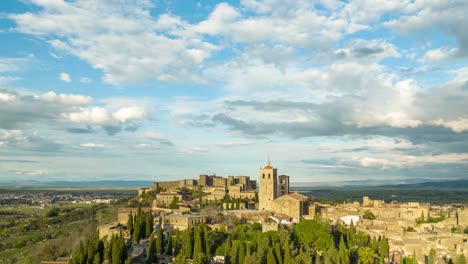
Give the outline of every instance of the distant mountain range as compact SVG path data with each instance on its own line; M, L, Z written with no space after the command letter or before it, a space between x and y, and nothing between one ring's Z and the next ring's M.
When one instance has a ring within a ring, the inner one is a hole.
M316 183L304 182L300 183L296 182L295 183L291 183L291 187L302 188L307 187L316 189L319 188L359 188L388 189L468 189L468 179L446 180L442 180L424 179L419 178L415 179L395 180L370 180L348 181L341 182L321 183Z
M107 180L101 181L10 181L0 182L0 186L19 187L150 187L153 181L119 181L115 180L111 181Z
M352 188L357 187L388 188L396 188L400 189L404 188L408 189L415 188L438 188L449 189L453 188L460 189L468 188L468 179L448 180L435 180L431 179L415 178L416 179L394 180L362 180L354 181L332 182L291 182L291 187L309 187L313 188L342 187L348 187ZM137 180L133 181L103 180L101 181L0 181L0 186L7 187L149 187L152 185L152 181Z

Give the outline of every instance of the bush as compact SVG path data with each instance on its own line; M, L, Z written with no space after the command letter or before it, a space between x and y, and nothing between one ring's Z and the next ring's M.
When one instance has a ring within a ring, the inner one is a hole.
M365 219L372 220L376 219L375 215L369 210L366 210L364 213L363 218Z
M55 207L51 209L47 212L46 216L49 218L58 216L58 214L60 211L60 209Z

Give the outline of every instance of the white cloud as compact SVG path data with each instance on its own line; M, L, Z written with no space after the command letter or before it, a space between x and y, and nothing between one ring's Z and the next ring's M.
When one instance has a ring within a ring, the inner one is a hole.
M371 167L383 169L410 167L421 166L433 164L447 164L468 163L468 154L448 153L449 154L431 155L425 155L419 156L409 155L391 156L388 158L359 157L353 157L352 161L357 161L361 167Z
M60 72L60 80L64 81L65 82L70 82L72 81L71 76L67 73L62 72L61 74Z
M139 83L157 80L174 81L191 81L198 80L195 73L206 58L210 57L216 46L209 43L194 35L186 34L180 37L166 36L164 32L160 33L158 27L147 8L153 6L147 1L117 2L79 0L72 2L62 2L58 5L53 5L42 1L33 3L43 8L40 12L9 15L17 24L17 28L20 32L40 36L48 40L53 48L74 55L87 62L95 68L104 71L104 81L111 84L130 83ZM176 19L168 22L168 24L175 23Z
M457 54L458 50L457 48L447 49L441 48L437 48L439 49L428 50L425 54L423 58L424 63L425 62L430 62L432 63L444 61L452 58Z
M449 49L447 48L430 50L424 55L424 60L434 62L447 59L464 57L468 56L468 34L465 26L468 22L468 18L466 14L468 11L468 7L465 0L455 0L451 1L421 1L407 2L406 7L403 11L405 11L401 16L397 16L391 20L384 23L384 25L398 32L407 33L413 33L418 31L435 33L440 30L442 34L450 35L455 37L458 47ZM443 44L451 44L449 41Z
M468 131L468 118L458 118L460 119L452 120L443 120L441 119L431 122L432 124L442 126L450 129L457 133L462 133L460 132Z
M67 105L84 105L88 104L92 102L92 98L89 96L80 95L68 94L57 94L52 91L50 91L45 93L40 96L43 100L50 102L58 102Z
M364 157L359 159L359 164L363 167L378 167L383 169L387 169L389 168L397 165L396 163L385 159L377 158Z
M145 119L148 115L148 113L144 108L136 106L132 106L134 107L125 107L120 109L113 113L112 112L112 117L116 120L120 122L126 122L130 120L141 119Z
M49 174L49 172L45 170L16 170L14 171L15 175L20 176L36 176L45 175Z
M89 108L81 109L82 110L78 112L74 112L66 114L66 117L71 121L76 123L80 123L94 125L109 125L113 123L111 117L111 116L108 111L104 108L100 107L93 107Z
M103 144L91 143L82 143L81 142L80 147L87 148L101 148L105 146Z
M423 123L422 121L409 118L407 114L402 112L391 112L382 116L378 116L377 119L378 119L382 122L394 127L402 128L409 127L413 128L418 126L422 124Z
M0 101L9 102L13 101L17 98L16 97L14 94L4 93L0 92Z

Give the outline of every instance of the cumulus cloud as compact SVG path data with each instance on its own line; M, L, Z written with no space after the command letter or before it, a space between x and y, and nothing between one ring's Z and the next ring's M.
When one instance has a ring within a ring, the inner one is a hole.
M363 62L369 61L370 62L374 62L374 61L389 57L401 57L397 47L390 43L384 40L379 40L375 39L373 40L355 39L347 42L346 48L339 49L335 51L335 55L337 59L354 59Z
M72 80L70 74L62 72L61 74L60 72L60 80L64 81L65 82L71 82Z
M89 96L78 95L70 94L57 94L53 91L49 91L41 95L41 99L42 99L48 102L58 102L67 105L84 105L88 104L92 102L92 98Z
M384 25L398 32L407 33L411 33L421 31L434 31L434 29L438 29L444 34L450 35L455 37L459 47L454 48L436 49L428 51L424 56L424 60L433 62L456 58L460 58L468 56L468 34L464 25L468 23L468 19L466 13L468 10L468 6L464 0L457 0L453 1L426 1L406 2L403 14L398 17L384 23Z
M120 109L113 113L112 112L112 117L116 120L120 122L126 122L130 120L141 119L143 119L148 116L148 113L144 108L135 106L133 107L125 107Z
M195 35L187 35L175 38L158 32L158 25L150 15L148 9L153 5L146 1L118 2L98 2L85 0L70 2L61 2L57 4L41 1L33 1L39 8L39 12L29 12L9 15L17 24L17 31L38 36L47 40L54 49L74 55L87 62L94 67L104 72L104 81L111 84L128 83L139 83L156 80L173 81L186 80L190 81L197 80L196 75L189 72L197 69L203 62L217 47L205 41Z
M59 124L63 125L76 124L83 124L89 126L100 126L109 134L114 134L124 130L127 131L135 131L140 125L140 123L148 117L148 112L143 108L139 106L132 106L120 108L114 111L103 107L90 105L93 99L89 96L73 94L58 94L52 91L47 92L40 95L19 93L8 90L0 90L0 118L0 129L13 129L33 127L39 125L46 125ZM87 132L93 131L91 127L86 127ZM76 128L72 128L72 132L76 132Z

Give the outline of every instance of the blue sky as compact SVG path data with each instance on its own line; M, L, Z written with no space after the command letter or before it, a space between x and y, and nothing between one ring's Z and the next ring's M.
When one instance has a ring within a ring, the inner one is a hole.
M281 174L289 174L294 181L329 182L370 179L399 181L409 178L452 179L467 178L468 164L468 34L466 30L468 5L464 0L446 1L421 0L391 1L312 1L246 0L225 2L209 1L98 1L25 0L0 1L0 181L43 180L165 180L196 177L201 173L257 176L259 166L264 165L268 155Z

